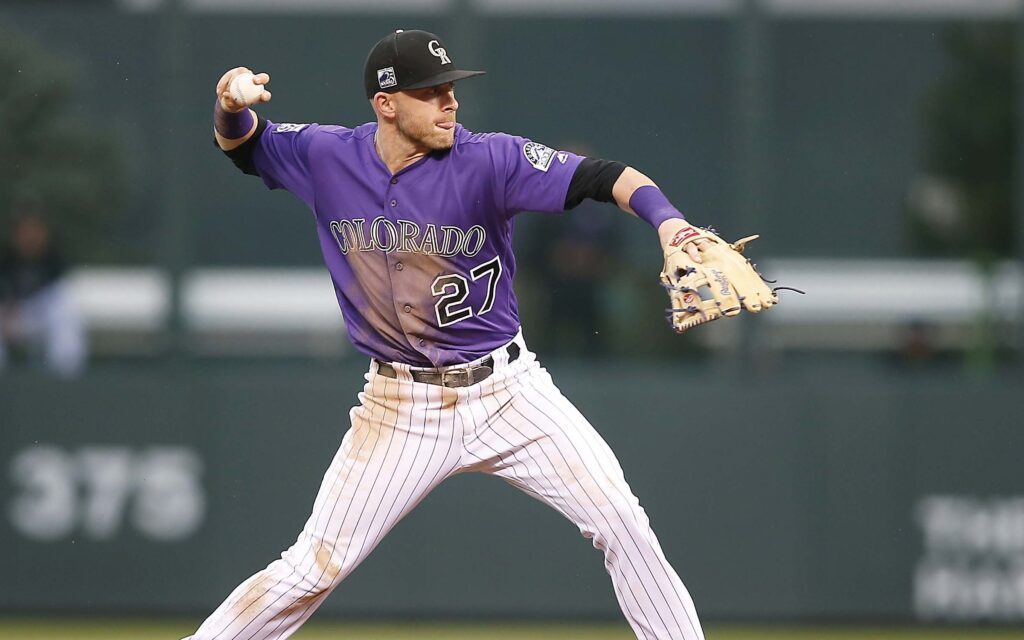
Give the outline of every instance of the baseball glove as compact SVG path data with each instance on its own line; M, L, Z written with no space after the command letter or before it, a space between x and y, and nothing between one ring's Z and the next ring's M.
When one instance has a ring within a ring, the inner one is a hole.
M675 247L666 254L661 280L669 295L670 305L665 315L675 332L681 333L701 324L713 321L725 316L739 315L743 309L755 313L779 303L775 290L769 288L752 263L742 255L745 245L760 236L748 236L731 244L727 243L710 230L690 226L677 233ZM695 262L684 248L688 243L701 240L707 241L701 244L701 263Z

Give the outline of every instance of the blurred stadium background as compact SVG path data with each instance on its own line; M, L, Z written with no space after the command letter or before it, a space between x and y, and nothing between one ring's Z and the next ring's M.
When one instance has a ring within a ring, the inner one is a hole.
M305 517L320 477L342 436L367 362L348 345L308 215L298 201L242 176L211 145L213 86L223 71L238 64L271 73L274 101L262 111L276 120L356 124L371 118L358 85L369 45L396 27L440 32L465 66L488 69L486 78L459 86L460 121L473 131L501 130L631 163L654 178L693 220L733 238L759 231L751 253L770 276L808 291L762 317L717 323L679 338L663 324L658 251L651 229L604 206L584 207L564 217L522 215L516 231L524 333L562 387L610 442L708 625L710 638L1024 638L1024 271L1024 4L1010 0L4 0L0 5L0 239L37 257L58 311L16 316L13 289L4 294L5 344L0 382L0 638L176 638L189 632L237 583L287 548ZM492 479L459 477L435 491L328 601L301 638L628 638L597 552L557 515Z

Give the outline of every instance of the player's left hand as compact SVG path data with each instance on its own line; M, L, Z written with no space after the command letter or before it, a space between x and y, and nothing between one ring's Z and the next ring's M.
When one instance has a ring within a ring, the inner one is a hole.
M702 238L697 239L686 243L683 248L695 263L702 263L701 253L711 244L708 241Z
M710 230L687 226L676 233L676 237L686 237L680 247L668 243L661 280L669 295L670 307L667 311L669 321L674 330L681 333L695 326L726 316L738 315L743 309L755 313L777 304L779 300L774 290L769 288L752 263L741 254L745 245L759 236L749 236L729 245Z

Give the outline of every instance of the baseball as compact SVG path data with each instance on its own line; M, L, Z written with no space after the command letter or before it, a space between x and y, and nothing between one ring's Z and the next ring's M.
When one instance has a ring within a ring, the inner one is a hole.
M229 93L232 99L239 103L247 105L252 105L258 103L264 91L263 85L253 83L254 74L248 73L243 73L232 79L229 86Z

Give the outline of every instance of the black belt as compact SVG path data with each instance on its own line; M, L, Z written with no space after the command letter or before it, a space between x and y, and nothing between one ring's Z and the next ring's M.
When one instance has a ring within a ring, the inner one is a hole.
M494 370L494 359L490 356L480 363L464 367L448 368L444 370L430 369L414 369L410 371L412 379L417 382L451 388L470 386L481 382L490 376ZM387 378L398 378L397 373L394 367L388 363L377 360L377 373ZM516 361L520 354L520 347L515 343L511 343L506 348L509 363Z

